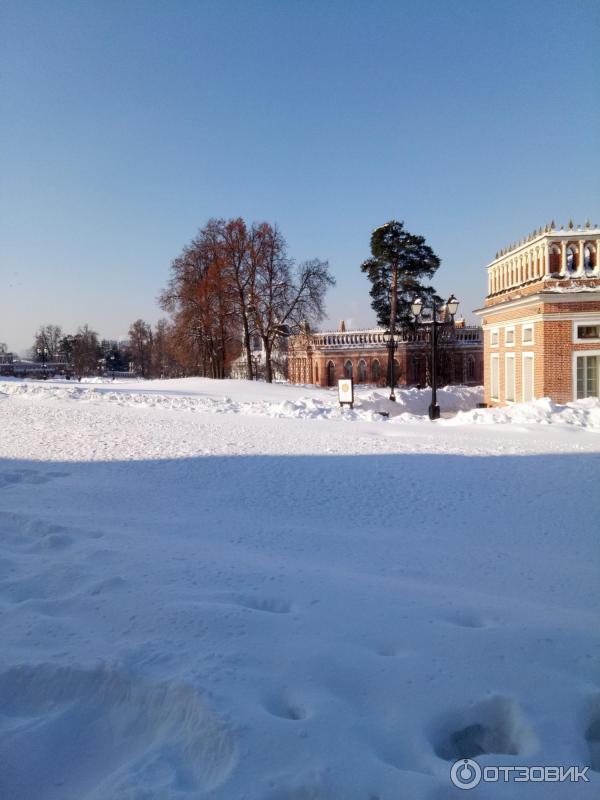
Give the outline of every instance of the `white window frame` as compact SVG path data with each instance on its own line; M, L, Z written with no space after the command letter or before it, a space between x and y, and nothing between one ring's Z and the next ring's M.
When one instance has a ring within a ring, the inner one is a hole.
M504 401L507 403L516 403L516 361L514 353L507 353L505 356L505 372ZM513 381L513 397L509 399L507 395L508 379L508 365L510 361L512 361Z
M535 329L533 323L522 324L521 336L521 340L522 344L527 346L535 344ZM525 338L525 331L531 331L531 339L527 340Z
M532 400L536 400L535 385L535 353L527 351L522 353L522 363L521 386L521 396L522 402L530 402L525 399L524 391L525 387L525 382L524 378L525 374L525 361L532 361Z
M499 328L495 327L497 328L491 328L490 331L490 347L494 347L495 348L499 347L499 339L500 337ZM493 341L493 336L495 335L497 339L495 343Z
M600 317L596 318L588 319L573 319L573 341L579 343L596 343L600 342L600 337L588 338L579 338L578 333L578 327L589 327L600 326Z
M508 326L504 328L504 347L514 347L515 345L516 339L515 326ZM513 341L508 343L507 338L507 334L512 331L513 337Z
M577 357L596 356L600 356L600 349L596 349L594 350L578 350L573 352L572 369L572 390L573 400L577 400Z
M497 401L499 401L500 389L500 359L499 354L492 354L490 358L490 399ZM494 370L493 367L494 361L497 365L497 392L494 396L493 391L493 374Z

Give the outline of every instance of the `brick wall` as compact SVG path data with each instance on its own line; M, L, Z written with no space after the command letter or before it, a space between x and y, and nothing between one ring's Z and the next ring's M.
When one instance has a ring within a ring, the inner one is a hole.
M490 306L486 309L484 319L484 401L490 405L504 405L506 401L506 355L513 355L515 362L515 400L520 403L523 398L523 353L533 353L534 363L534 394L536 398L548 396L558 403L566 403L574 399L575 388L573 384L573 353L600 349L599 342L574 342L573 326L576 315L582 313L600 313L600 302L581 299L567 302L558 302L552 299L543 298L529 305L511 309L494 308ZM491 354L497 354L499 359L499 394L497 400L491 397ZM524 343L522 338L523 326L532 324L534 330L533 343ZM514 346L506 345L506 328L514 326ZM560 314L561 319L543 319L527 322L528 317ZM497 347L491 344L493 326L498 326L499 341Z
M364 361L366 369L366 383L375 383L380 386L388 385L388 351L386 347L362 349L358 346L340 351L331 350L325 351L313 347L309 350L292 342L288 355L288 371L290 383L314 383L324 388L328 385L328 363L333 363L333 384L337 386L337 380L345 376L344 369L347 361L351 361L354 383L360 383L359 362ZM483 380L483 354L481 345L475 343L471 346L454 346L446 344L438 349L438 383L461 383L480 384ZM395 359L398 363L397 385L427 385L430 381L430 349L426 344L417 345L401 343L395 353ZM375 360L379 363L379 379L375 381L373 369ZM468 377L468 359L473 361L473 378Z

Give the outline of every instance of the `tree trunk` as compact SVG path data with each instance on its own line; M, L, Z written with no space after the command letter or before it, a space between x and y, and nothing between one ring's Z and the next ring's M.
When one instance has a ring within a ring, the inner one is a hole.
M263 343L265 354L266 382L270 384L273 382L272 361L272 349L271 344L267 338L263 339Z
M395 339L395 334L397 310L398 267L396 263L392 268L390 308L390 328L389 328L392 339ZM392 348L390 346L389 361L389 373L390 387L395 386L395 382L393 356Z
M242 316L243 320L244 346L246 351L247 371L247 379L252 380L253 378L253 367L251 345L248 318L244 312Z
M220 339L221 369L221 373L222 373L220 377L224 378L227 358L226 340L226 336L223 317L222 316L220 327Z
M397 300L398 278L398 266L394 265L392 269L391 290L391 296L390 300L391 304L390 313L390 332L393 336L395 333L397 310Z

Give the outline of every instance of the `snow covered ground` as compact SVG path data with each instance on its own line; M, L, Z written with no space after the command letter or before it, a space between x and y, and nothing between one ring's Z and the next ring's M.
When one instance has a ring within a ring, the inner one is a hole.
M440 393L441 410L461 412L431 424L425 415L429 392L402 391L395 407L382 390L360 389L354 411L340 409L331 390L186 378L181 381L93 383L4 381L0 388L0 798L10 800L438 800L450 798L597 798L600 780L600 627L599 623L600 403L586 400L560 408L545 401L499 410L473 410L480 397L475 389L451 389ZM469 793L452 787L449 776L453 759L476 754L481 765L594 765L589 784L483 783Z

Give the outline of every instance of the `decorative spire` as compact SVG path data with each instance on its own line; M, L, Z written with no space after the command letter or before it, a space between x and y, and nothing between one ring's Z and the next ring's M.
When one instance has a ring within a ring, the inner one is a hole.
M554 230L556 226L555 223L554 219L553 219L550 224L551 231L552 230Z
M573 230L574 226L573 220L571 219L569 219L568 228L569 230Z

